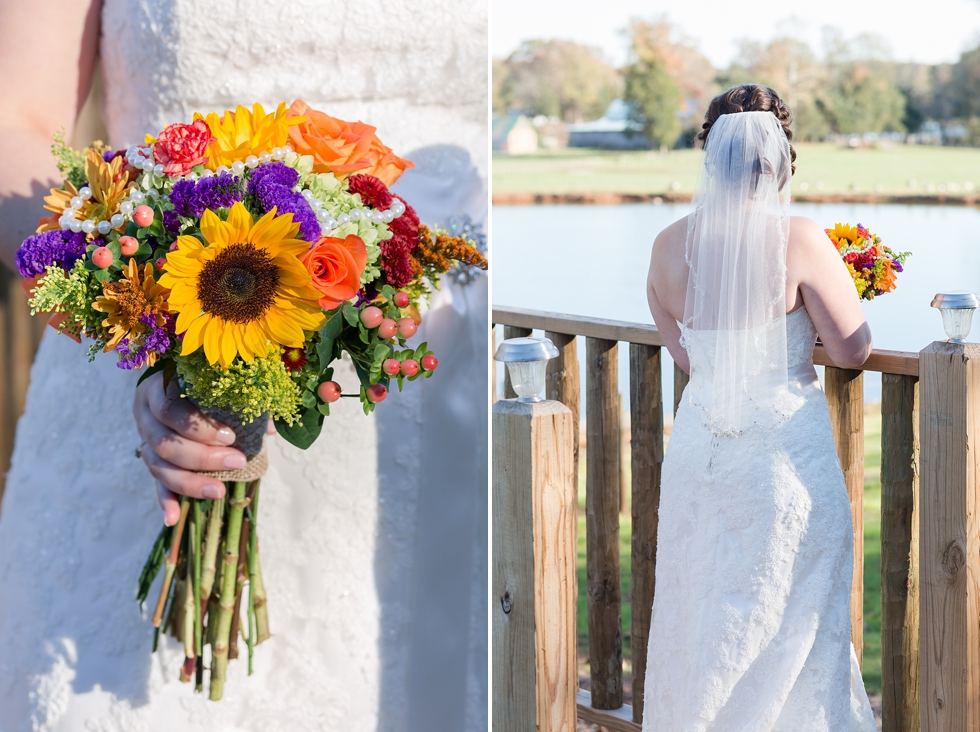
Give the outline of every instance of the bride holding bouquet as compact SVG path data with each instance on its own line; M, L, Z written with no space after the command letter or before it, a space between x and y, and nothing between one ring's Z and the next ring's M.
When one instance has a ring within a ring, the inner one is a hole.
M224 699L213 703L178 681L184 647L167 639L152 657L153 628L134 600L135 582L161 522L174 523L178 495L204 498L221 484L197 472L240 469L243 460L228 429L204 418L185 400L164 397L161 373L135 387L139 372L118 370L113 354L101 354L89 365L86 348L50 330L39 349L0 514L0 730L348 730L485 729L485 633L479 599L485 577L485 419L457 404L485 401L485 279L467 285L449 284L424 316L423 337L443 361L434 381L414 383L367 418L355 399L336 402L316 444L304 453L277 437L267 438L270 467L262 486L262 557L273 638L255 648L255 675L247 677L244 663L230 664ZM125 150L172 123L257 100L270 109L298 98L340 120L364 119L393 148L416 164L392 190L413 203L423 221L480 220L485 214L484 169L486 131L486 11L468 3L451 9L385 3L142 2L123 0L64 5L53 19L27 4L0 2L0 68L8 84L0 138L0 250L9 264L15 248L35 230L40 198L52 185L51 135L72 121L87 92L97 54L106 80L105 115L112 149ZM345 391L358 388L354 369L340 362L335 379Z

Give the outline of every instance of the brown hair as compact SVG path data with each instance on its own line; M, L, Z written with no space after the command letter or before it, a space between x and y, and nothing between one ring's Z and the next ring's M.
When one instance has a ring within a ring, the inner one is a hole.
M794 117L786 104L772 88L754 84L745 84L733 87L713 98L709 104L702 127L696 138L703 147L713 124L721 115L752 111L771 111L780 123L787 139L791 142L793 134L790 128ZM791 172L795 174L796 153L790 143Z

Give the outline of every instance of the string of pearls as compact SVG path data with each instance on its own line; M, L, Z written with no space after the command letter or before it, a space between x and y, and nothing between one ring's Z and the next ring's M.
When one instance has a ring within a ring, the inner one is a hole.
M360 209L354 208L347 213L342 213L335 219L318 198L308 189L300 193L310 205L313 210L320 225L322 235L328 236L332 230L349 223L364 220L376 223L390 223L396 218L405 213L406 207L398 198L394 200L388 210L384 211L374 210L367 208Z
M92 198L93 192L89 186L83 186L75 197L69 201L69 205L64 211L58 222L61 229L71 231L75 233L83 232L89 234L97 231L101 235L107 235L111 230L120 228L131 219L135 208L150 199L158 197L159 193L152 189L144 193L137 188L131 188L126 199L121 202L119 211L108 219L78 219L78 211Z
M282 147L276 147L259 155L249 155L243 160L233 162L231 166L220 165L216 172L206 168L200 175L192 171L186 175L178 176L168 176L174 180L187 179L193 181L203 178L207 178L227 172L237 175L242 175L246 169L254 169L260 164L284 160L288 154L293 152L293 148L288 144ZM164 177L164 165L154 161L151 146L132 146L126 150L126 161L133 167L160 178Z

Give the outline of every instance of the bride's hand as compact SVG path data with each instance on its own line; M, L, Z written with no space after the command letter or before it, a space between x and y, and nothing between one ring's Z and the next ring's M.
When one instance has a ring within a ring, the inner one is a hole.
M139 434L146 443L142 449L142 458L157 481L158 498L164 513L165 525L173 525L178 521L180 510L176 494L197 498L218 498L225 495L224 482L194 471L215 471L241 469L246 465L245 454L228 446L237 438L232 430L207 418L186 399L181 399L176 381L171 382L165 394L162 373L157 373L145 380L136 390L133 409Z

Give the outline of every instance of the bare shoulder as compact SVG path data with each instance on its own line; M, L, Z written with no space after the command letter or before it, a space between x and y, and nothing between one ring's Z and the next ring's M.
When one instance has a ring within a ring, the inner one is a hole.
M836 255L836 250L825 229L816 222L806 217L798 216L791 216L790 221L790 231L788 247L788 260L801 259L812 265L817 260L827 259L831 254Z
M690 216L688 215L672 223L663 229L656 237L653 245L654 257L662 255L668 255L671 260L678 249L683 250L686 242L688 227L688 223Z

